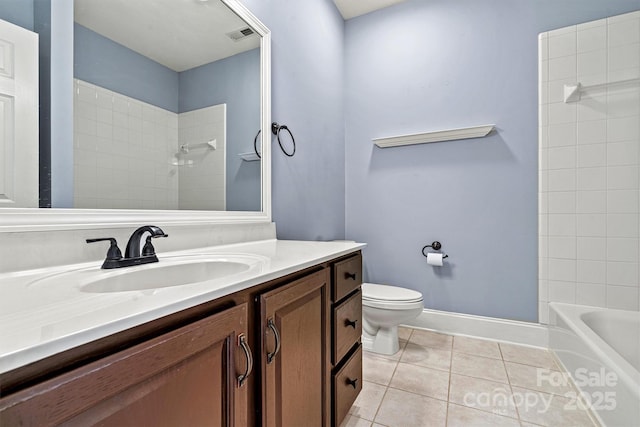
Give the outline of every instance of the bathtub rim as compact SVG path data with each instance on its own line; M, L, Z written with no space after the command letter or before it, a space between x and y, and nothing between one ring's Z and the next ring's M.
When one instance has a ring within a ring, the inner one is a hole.
M589 306L574 304L551 302L549 306L589 348L601 360L599 361L616 373L638 400L640 400L640 372L619 354L581 319L581 315L588 312L601 311L628 312L635 313L634 311L613 309L593 306Z

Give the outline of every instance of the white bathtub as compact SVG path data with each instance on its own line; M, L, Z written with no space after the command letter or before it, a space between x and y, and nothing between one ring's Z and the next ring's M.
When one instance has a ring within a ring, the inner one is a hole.
M553 351L579 387L584 397L591 402L591 410L605 426L640 426L640 312L556 303L550 303L549 333L549 348Z

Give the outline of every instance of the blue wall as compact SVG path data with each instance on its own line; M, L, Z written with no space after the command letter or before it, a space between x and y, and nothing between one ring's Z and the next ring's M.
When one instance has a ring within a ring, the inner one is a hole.
M243 211L259 211L261 207L261 162L243 162L238 153L252 152L255 135L260 128L260 49L255 49L179 73L179 112L185 112L223 103L227 104L226 197L226 210Z
M344 73L344 22L331 0L241 0L272 32L272 120L288 126L296 137L297 151L293 158L286 157L279 149L277 141L273 141L272 182L273 219L277 225L278 239L330 240L344 238L345 188L343 83Z
M367 280L419 289L425 296L425 307L449 311L531 321L537 320L537 34L543 31L639 9L640 1L556 0L415 0L347 21L345 38L346 218L347 238L369 243L363 254ZM498 131L487 138L383 149L373 147L372 138L483 124L496 123ZM445 268L428 267L420 249L434 240L440 240L450 257Z
M158 63L81 25L74 23L74 77L176 113L178 109L179 81L178 73Z
M0 19L7 21L27 29L34 31L34 7L33 0L0 0Z

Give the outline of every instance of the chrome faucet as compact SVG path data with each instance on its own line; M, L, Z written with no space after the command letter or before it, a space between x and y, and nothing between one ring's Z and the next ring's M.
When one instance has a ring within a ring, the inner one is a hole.
M86 239L86 243L91 243L101 241L110 241L110 246L108 250L106 258L101 268L106 269L118 268L149 263L158 262L154 247L151 242L151 238L164 237L169 237L158 226L146 225L135 230L130 237L125 250L125 255L123 258L117 243L116 239L111 237L107 238ZM149 233L141 252L140 247L142 238L145 233Z

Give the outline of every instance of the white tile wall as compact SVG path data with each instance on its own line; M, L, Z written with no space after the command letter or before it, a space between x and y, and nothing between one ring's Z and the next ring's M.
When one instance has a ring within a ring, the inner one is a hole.
M221 105L181 114L174 113L80 80L74 80L74 206L80 208L175 209L202 209L225 210L225 106ZM185 158L192 161L192 167L178 167L174 160L181 144L204 142L216 138L218 147L216 151L204 149L193 150Z
M177 149L177 121L176 114L86 82L75 79L74 114L74 206L82 208L177 209L178 178L168 160Z
M179 209L212 210L226 210L226 126L226 103L214 106L179 114L179 144L200 144L212 140L216 140L216 149L203 148L191 150L183 159L192 162L192 166L179 166Z
M640 311L640 84L637 80L617 85L618 80L640 79L640 11L543 33L539 36L540 82L539 245L539 320L545 324L548 319L548 303L555 301ZM578 82L587 87L579 102L564 103L562 86Z

